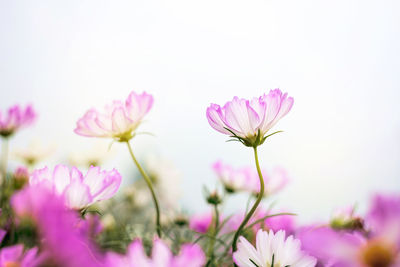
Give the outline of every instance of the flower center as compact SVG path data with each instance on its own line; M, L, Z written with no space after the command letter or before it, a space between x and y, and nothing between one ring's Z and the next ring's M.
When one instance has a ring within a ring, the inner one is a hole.
M11 262L7 262L3 265L6 267L20 267L21 266L20 263L16 262L13 262L9 261Z
M395 248L389 244L376 240L374 240L369 242L363 250L361 255L362 259L366 266L373 267L386 267L391 266L395 259L396 255Z

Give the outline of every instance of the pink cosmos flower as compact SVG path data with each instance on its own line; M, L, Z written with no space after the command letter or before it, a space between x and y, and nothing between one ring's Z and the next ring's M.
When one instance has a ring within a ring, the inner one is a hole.
M52 172L46 167L42 169L35 170L30 177L30 185L34 185L41 184L51 189L54 193L65 196L66 204L71 208L79 209L84 208L98 201L108 199L115 195L121 183L121 175L114 169L111 171L101 171L100 167L95 167L91 166L85 176L76 168L74 167L70 170L67 166L61 165L57 165Z
M292 97L288 97L287 93L283 94L279 89L275 89L264 95L258 98L254 98L251 100L241 99L235 96L232 101L228 102L222 107L216 104L211 104L206 111L207 118L210 125L216 130L224 134L230 135L236 138L247 146L257 146L263 143L266 137L265 134L283 117L289 112L292 107L294 101Z
M19 217L30 218L36 225L41 242L41 247L43 251L41 254L44 262L42 266L53 266L74 267L79 266L92 267L105 266L103 256L89 238L87 233L80 228L76 227L79 223L78 213L73 210L66 208L63 196L58 196L51 190L43 184L29 186L16 193L11 200L11 205L14 211Z
M166 244L162 240L156 239L153 245L152 254L150 258L146 255L141 241L139 240L132 242L128 249L127 255L123 256L113 253L108 253L107 261L109 266L120 267L199 267L204 266L206 260L203 250L197 245L187 244L182 246L180 253L178 255L174 256Z
M29 179L29 171L27 167L23 166L19 166L14 172L13 177L14 175L14 179L21 181L28 181Z
M278 216L273 216L265 219L262 225L264 229L268 229L273 231L276 232L280 230L284 230L287 235L291 235L294 234L296 226L295 220L295 216L291 215L276 215ZM279 213L284 213L282 212L274 212L262 210L261 209L257 212L255 220L257 220L263 218L268 215L278 214Z
M37 116L33 109L32 105L27 105L24 109L18 105L16 105L9 108L7 114L2 114L0 111L0 136L7 137L11 135L21 128L28 126L33 123L33 122Z
M231 193L237 191L248 191L254 194L258 194L260 188L260 184L258 174L256 170L252 167L235 168L230 165L226 164L225 165L222 161L218 161L213 164L213 169L224 186L227 192ZM289 180L288 175L285 169L279 167L275 167L271 172L267 172L266 169L262 170L265 186L264 195L268 196L276 193L283 189Z
M247 225L250 225L260 220L261 221L253 226L252 229L255 234L259 229L268 230L272 230L274 233L280 230L284 230L287 235L292 235L295 231L295 221L293 215L279 215L273 216L266 218L265 217L269 215L275 215L273 214L284 213L282 212L275 212L267 211L261 208L258 208L252 217ZM237 230L244 218L244 214L243 212L237 213L230 217L230 219L225 223L224 227L220 231L222 234L231 232ZM263 217L264 219L262 222Z
M232 193L238 191L244 190L248 181L248 172L242 169L235 169L230 165L226 164L221 161L218 161L214 163L212 167L213 169L224 186L227 192Z
M269 196L278 192L282 190L287 184L289 180L289 177L285 169L279 167L275 167L271 172L268 172L263 168L262 173L264 180L265 188L264 192L264 196ZM246 184L246 189L254 194L258 194L260 190L260 182L259 177L257 171L253 168L249 167L244 170L247 174L248 180Z
M258 230L256 238L256 248L242 236L239 238L238 249L237 251L233 253L233 258L236 264L240 267L267 267L274 266L309 267L314 267L316 264L316 259L309 256L301 250L301 244L299 240L293 238L293 236L288 236L287 239L284 231L279 231L275 233L272 231L267 232L262 230Z
M134 134L134 132L141 122L144 116L148 113L152 106L153 102L153 97L145 92L139 95L132 91L125 102L119 101L115 101L105 107L103 111L99 111L95 109L91 109L77 122L77 126L74 132L80 135L90 137L108 137L116 139L120 141L126 141L132 138Z
M356 231L351 232L347 231L338 231L325 227L307 229L300 232L299 237L304 245L304 248L312 255L318 258L321 263L329 265L340 266L369 267L380 266L391 267L400 266L400 196L391 197L379 195L374 198L372 206L366 218L366 223L370 228L367 237Z

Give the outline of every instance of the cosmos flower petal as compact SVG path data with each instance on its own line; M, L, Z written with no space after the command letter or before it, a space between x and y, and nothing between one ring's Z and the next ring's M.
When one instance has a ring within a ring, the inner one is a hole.
M234 97L232 101L227 102L222 108L218 105L212 104L208 107L206 113L208 121L211 127L220 132L228 135L232 135L232 132L239 137L245 139L248 146L258 145L262 143L260 138L264 137L267 132L284 116L289 112L293 104L293 98L287 96L287 93L283 94L279 89L270 90L269 94L249 100ZM261 135L258 140L257 137L258 135Z
M105 107L102 112L92 109L86 112L84 116L78 120L74 131L76 134L88 137L95 137L124 138L128 136L132 136L132 132L137 128L143 118L151 109L153 102L153 97L145 92L139 95L132 91L125 102L119 101L114 101Z
M237 251L233 253L233 257L236 264L240 267L254 267L254 263L261 267L270 267L272 264L272 258L274 258L274 262L279 264L279 266L285 266L289 265L293 267L305 266L310 267L314 267L317 261L300 250L300 241L295 239L291 236L285 239L285 231L279 231L275 234L271 231L267 232L259 230L256 237L256 248L243 237L240 238Z
M64 191L64 194L66 198L67 204L69 207L78 209L92 203L93 200L90 194L90 190L88 186L86 186L81 183L77 181L74 181L67 186Z
M28 105L24 108L18 105L14 105L8 109L6 116L1 116L0 112L0 135L5 137L9 136L13 134L18 130L22 128L26 127L32 124L36 120L37 116L32 106L33 105Z
M73 167L70 170L67 166L61 165L57 165L52 174L47 167L33 171L29 181L30 185L40 185L53 191L58 195L63 195L69 207L79 209L84 208L97 201L108 199L114 196L119 188L122 180L121 175L114 169L110 171L100 170L100 167L90 167L85 177L77 168Z

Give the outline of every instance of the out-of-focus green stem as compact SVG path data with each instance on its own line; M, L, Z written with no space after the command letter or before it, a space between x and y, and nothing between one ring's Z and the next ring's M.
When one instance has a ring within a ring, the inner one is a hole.
M263 197L264 193L264 181L261 170L259 164L257 149L257 147L253 147L254 149L254 153L255 161L259 178L260 182L260 191L258 195L256 200L251 209L247 214L237 230L233 239L232 246L232 250L234 253L237 249L237 240L239 237L243 229L246 225L252 216L255 212Z
M210 243L209 245L207 254L209 259L206 265L206 267L210 266L213 263L214 259L214 252L215 242L217 238L218 231L219 225L219 217L218 204L214 204L214 228L212 229L213 231L211 235L213 237L210 239Z
M1 166L1 170L0 185L5 181L7 173L8 154L8 138L3 138L2 143L2 151Z
M126 141L130 154L134 162L145 181L151 193L154 204L156 211L156 228L158 236L161 238L161 230L160 215L160 211L158 201L153 188L151 180L142 168L137 160L134 155L131 147L129 141Z

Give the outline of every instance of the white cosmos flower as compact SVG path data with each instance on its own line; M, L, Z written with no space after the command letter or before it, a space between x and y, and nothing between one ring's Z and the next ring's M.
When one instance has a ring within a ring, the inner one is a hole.
M272 230L268 231L258 230L256 238L256 248L243 237L239 237L238 250L232 254L236 264L240 267L283 267L287 266L294 267L314 267L316 264L316 259L308 255L301 251L301 244L299 240L295 239L291 236L285 238L285 231L280 230L275 235Z

